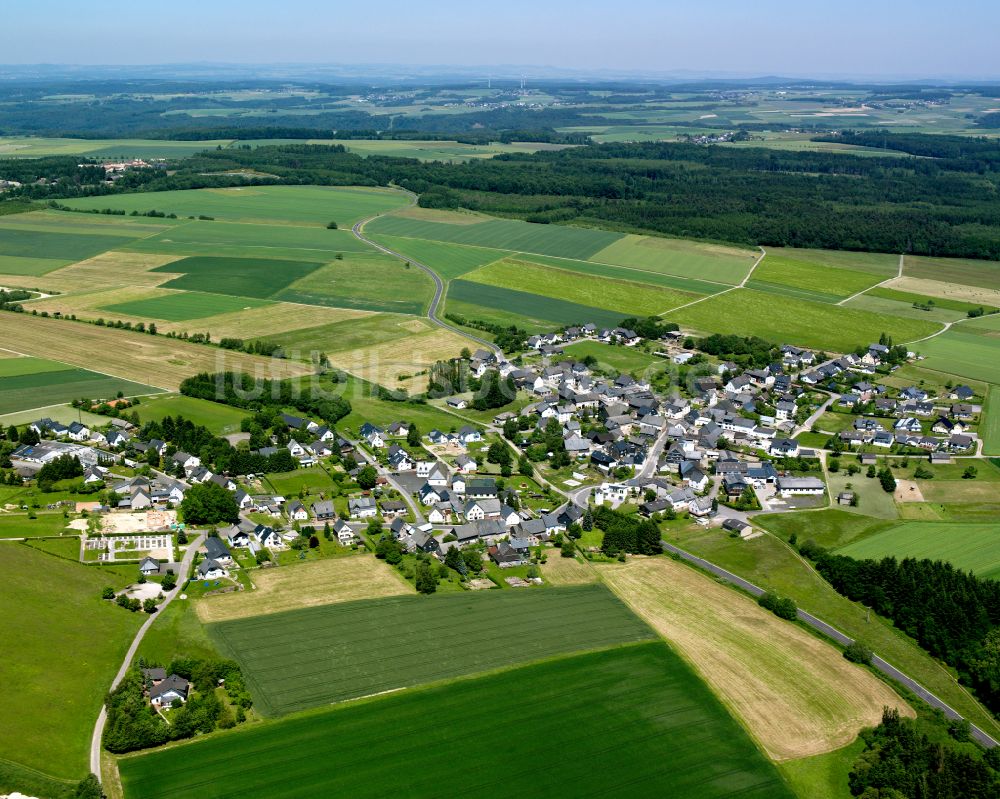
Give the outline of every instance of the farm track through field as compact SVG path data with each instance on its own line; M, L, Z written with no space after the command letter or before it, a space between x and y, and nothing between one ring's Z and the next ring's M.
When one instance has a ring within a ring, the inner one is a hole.
M443 320L437 314L438 308L443 297L445 285L442 279L434 269L418 261L407 257L366 237L363 231L366 224L390 212L384 211L356 223L352 227L352 233L357 239L386 254L415 266L429 275L434 282L435 292L428 307L427 316L434 324L480 344L490 350L499 358L503 357L502 351L493 343L485 339L478 337ZM410 192L405 192L410 198L410 207L416 205L417 196Z
M702 302L706 300L718 297L728 293L745 287L756 269L766 256L766 250L760 246L761 253L742 280L737 284L715 294L710 294L680 306L662 312L659 316L664 316L670 313L674 313Z
M874 285L868 287L836 303L836 305L844 305L856 298L874 289L884 286L889 283L902 277L904 268L904 255L900 253L897 271L896 275L886 279Z

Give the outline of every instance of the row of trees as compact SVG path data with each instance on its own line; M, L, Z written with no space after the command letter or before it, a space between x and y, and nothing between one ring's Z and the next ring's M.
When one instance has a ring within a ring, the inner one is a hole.
M983 703L994 712L1000 711L1000 582L981 578L955 568L952 564L940 561L886 558L881 560L859 560L831 553L809 541L800 547L801 553L812 560L818 572L840 593L852 600L859 601L890 620L931 654L956 668L963 682L971 686Z

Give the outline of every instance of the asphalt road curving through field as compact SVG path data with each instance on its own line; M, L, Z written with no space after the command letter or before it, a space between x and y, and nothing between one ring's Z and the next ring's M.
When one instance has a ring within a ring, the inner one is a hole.
M433 269L422 263L382 245L366 237L363 231L364 226L369 222L388 212L384 212L355 223L352 228L353 235L361 241L392 257L402 260L422 270L430 276L435 286L435 293L428 308L427 316L432 323L479 344L493 352L498 358L502 358L502 351L491 342L460 329L443 320L438 316L437 311L444 293L444 284L441 278ZM407 192L411 199L411 206L416 203L416 195Z
M881 672L903 685L932 707L940 710L950 719L964 719L961 715L917 682L877 655L872 657L872 665ZM742 589L754 596L758 597L764 593L764 589L712 563L683 550L663 540L664 549ZM799 620L840 644L846 646L854 642L851 638L827 623L807 612L799 609L798 614ZM992 748L1000 745L994 738L974 725L971 725L971 732L974 738L985 747Z

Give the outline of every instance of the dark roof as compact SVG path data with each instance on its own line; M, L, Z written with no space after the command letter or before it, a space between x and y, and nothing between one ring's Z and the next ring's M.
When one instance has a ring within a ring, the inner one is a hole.
M175 674L171 674L158 685L153 687L150 691L150 698L154 699L159 697L170 691L175 691L181 695L186 699L189 688L189 682L185 679Z
M205 546L208 558L213 559L232 557L229 550L219 537L211 536L206 539Z

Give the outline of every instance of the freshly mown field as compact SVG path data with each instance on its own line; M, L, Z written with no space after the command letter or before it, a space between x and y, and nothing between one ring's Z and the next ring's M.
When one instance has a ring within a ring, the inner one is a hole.
M516 259L506 259L467 274L462 280L480 284L534 294L589 307L601 308L620 313L624 316L646 316L657 315L696 299L697 295L620 279L616 280L588 275L578 274L562 269L539 265Z
M904 270L904 276L981 287L1000 291L1000 263L993 261L987 261L916 256L906 256Z
M966 317L966 313L948 309L934 304L926 309L915 307L912 301L902 301L885 297L878 292L886 291L895 294L903 294L888 289L876 288L864 294L859 295L844 303L844 307L854 308L872 313L942 323L953 322Z
M900 318L888 318L860 310L786 297L777 303L772 295L752 290L739 289L664 315L666 319L700 331L742 335L754 335L779 343L787 343L839 352L849 352L858 346L879 340L881 333L886 332L898 343L916 340L940 330L940 324Z
M293 567L261 570L254 573L253 580L256 587L254 591L211 596L198 600L196 607L198 617L206 624L332 604L399 595L413 595L414 589L393 568L369 555L352 555L297 564Z
M759 256L759 252L677 239L629 234L594 254L591 261L729 284L739 284Z
M858 559L878 559L889 556L948 561L957 567L987 578L1000 578L1000 522L982 523L907 522L848 545L837 552Z
M534 253L571 258L587 259L614 242L622 238L622 234L600 230L536 224L519 221L488 218L470 223L452 224L402 216L393 215L380 218L366 225L366 231L372 234L398 236L495 248L517 252Z
M941 311L948 311L960 314L958 318L965 317L968 311L976 309L981 305L965 301L934 297L881 286L867 291L867 295L912 304L929 304ZM988 306L985 310L989 312L995 310Z
M150 386L72 366L68 364L41 358L26 357L0 359L0 413L8 413L67 402L82 397L98 399L114 398L120 390L126 397L156 393L161 389Z
M181 395L174 395L145 400L134 408L143 424L152 421L159 421L168 416L181 416L198 425L206 427L217 435L222 435L239 432L241 421L248 415L245 411L223 404Z
M752 288L795 296L821 302L836 302L877 284L882 277L867 272L828 266L813 261L769 253L758 266L748 284Z
M213 256L191 256L151 270L157 272L176 273L182 275L165 283L163 287L198 292L226 294L232 296L266 299L273 296L293 283L320 268L322 264L317 261L298 261L264 258L232 258ZM224 311L233 310L225 307Z
M423 315L434 293L434 283L424 271L381 253L348 255L344 260L336 260L297 280L275 296L285 301L317 305L326 305L361 310Z
M177 390L182 380L201 371L215 372L222 368L283 377L308 374L312 372L310 365L283 360L278 361L141 333L25 314L0 313L0 339L26 355L45 358L55 354L68 364L81 367L95 366L120 376L122 380L144 381L160 389Z
M615 592L686 657L727 706L731 707L773 759L781 761L833 751L851 742L862 728L879 723L884 706L897 707L906 715L912 712L887 685L860 667L849 664L835 648L765 610L746 597L687 566L665 558L636 560L624 566L601 567L601 574Z
M524 323L547 329L559 326L591 322L599 326L614 327L631 314L604 309L514 289L487 285L461 279L452 281L449 286L447 310L457 312L470 318L507 323L512 315Z
M6 655L0 658L0 751L3 757L59 778L80 779L87 774L90 735L106 691L142 618L99 598L103 586L124 587L129 581L120 570L84 566L17 543L3 543L0 553L0 635Z
M290 330L274 337L287 348L305 351L313 350L329 352L355 349L401 339L434 329L430 321L406 316L398 316L383 313L311 326L305 326L295 330Z
M145 212L151 210L177 214L182 217L204 215L227 221L266 221L291 224L324 225L333 220L345 229L368 216L406 206L410 201L406 194L392 190L350 187L289 186L255 186L245 187L128 194L67 200L65 204L73 208L96 209L111 208L117 210Z
M266 301L244 297L236 297L223 294L213 294L189 291L102 306L104 310L126 314L133 317L148 318L169 321L186 321L261 307L268 305Z
M957 325L941 335L916 344L914 349L926 357L923 366L946 373L1000 385L1000 339L994 331L974 326L974 321Z
M522 592L504 591L379 599L329 605L212 625L209 632L220 648L242 664L258 709L266 715L278 715L345 700L563 654L651 638L653 632L602 586L585 586Z
M600 796L783 799L793 796L775 769L682 660L660 642L571 657L287 719L119 761L126 799L294 799L321 796L383 797L388 796ZM248 764L265 762L281 751L280 768L250 768Z
M398 253L426 265L446 280L450 280L483 266L511 255L509 251L430 241L421 239L382 235L373 237L377 242Z

